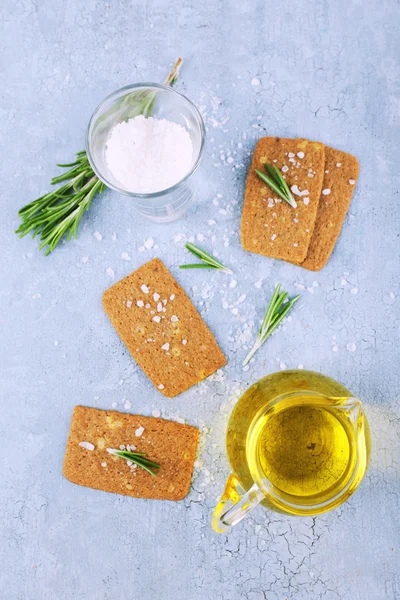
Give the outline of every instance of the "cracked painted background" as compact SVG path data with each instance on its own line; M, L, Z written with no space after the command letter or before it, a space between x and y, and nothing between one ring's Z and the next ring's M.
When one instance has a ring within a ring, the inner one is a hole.
M279 2L202 0L152 1L5 0L1 7L1 219L1 387L3 395L0 424L1 490L0 598L6 600L117 600L121 599L245 600L395 600L400 598L399 517L400 428L399 423L399 229L400 6L397 0L370 2L356 0ZM365 402L373 433L373 457L366 479L354 497L339 510L315 519L294 519L258 510L227 536L217 536L210 528L210 514L229 471L224 448L224 434L228 415L239 393L264 374L301 365L337 377ZM95 201L77 239L45 258L31 239L18 240L12 231L18 226L17 209L47 190L57 162L67 162L84 144L85 127L93 109L105 95L125 84L142 80L161 81L179 54L186 60L178 88L198 104L205 118L208 134L207 154L198 177L198 202L184 219L169 225L155 225L137 217L129 200L107 192ZM238 239L244 180L255 140L265 134L314 138L355 154L362 164L359 184L337 248L328 266L318 274L241 251ZM148 414L158 408L164 417L181 418L202 428L201 450L190 496L179 504L134 500L74 486L62 478L61 466L71 412L76 403ZM125 275L153 256L161 256L194 300L230 360L226 369L173 401L161 397L134 364L101 310L101 293L112 282ZM240 365L276 281L292 294L301 289L302 299L285 329L265 345L247 372ZM185 259L184 240L198 234L203 246L214 251L234 269L235 288L222 273L180 272L176 267ZM153 248L142 247L152 237ZM126 251L132 260L120 259Z

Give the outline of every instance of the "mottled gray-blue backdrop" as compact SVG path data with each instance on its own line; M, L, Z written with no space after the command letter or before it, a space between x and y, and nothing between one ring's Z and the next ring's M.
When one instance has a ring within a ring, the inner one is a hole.
M0 119L1 175L1 387L3 399L0 423L1 489L0 600L202 600L205 596L213 600L397 600L400 596L399 567L399 382L399 225L400 6L398 0L356 0L279 2L202 0L150 1L4 0L0 9L1 69ZM228 414L241 391L264 374L301 365L335 376L363 399L371 422L374 448L368 476L354 497L341 509L315 519L294 519L258 510L227 536L217 536L210 528L210 514L229 471L223 443ZM139 81L162 81L177 56L185 58L179 88L199 106L207 125L208 147L197 183L198 201L184 219L168 225L155 225L138 218L128 198L105 192L84 218L78 240L63 245L46 258L29 237L19 241L12 231L18 226L17 209L48 189L50 177L57 173L55 162L68 162L84 145L85 126L93 110L103 97L122 85ZM355 154L361 162L361 178L339 242L328 267L316 274L280 262L243 252L238 239L244 180L255 140L264 134L314 138ZM184 502L172 503L130 499L74 486L60 475L71 410L77 402L106 409L116 403L117 409L184 419L202 429L201 446L191 492ZM162 258L192 297L230 361L221 373L171 401L161 396L135 365L101 310L101 293L112 283L155 255ZM264 346L246 372L240 366L276 282L292 293L303 293L290 323ZM218 272L180 271L176 267L188 258L183 247L192 236L235 270L231 279Z

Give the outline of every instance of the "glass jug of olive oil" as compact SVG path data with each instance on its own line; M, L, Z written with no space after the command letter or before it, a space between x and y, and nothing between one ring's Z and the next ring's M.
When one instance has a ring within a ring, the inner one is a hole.
M294 370L276 373L263 378L248 389L238 401L229 420L227 434L227 449L232 472L227 481L225 490L213 514L212 525L215 531L222 533L237 523L260 502L267 508L290 515L303 516L314 516L335 508L348 499L362 481L369 461L371 442L369 426L360 401L352 396L346 388L332 379L315 372Z

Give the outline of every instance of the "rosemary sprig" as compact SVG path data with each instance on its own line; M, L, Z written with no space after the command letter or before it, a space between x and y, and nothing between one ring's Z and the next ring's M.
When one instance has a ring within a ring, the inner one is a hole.
M283 177L279 169L274 165L265 164L265 168L269 175L257 169L255 171L259 178L270 187L271 190L276 193L279 197L285 201L293 208L297 208L297 204L288 186L286 181Z
M106 451L113 455L121 458L127 461L129 461L144 469L153 476L157 475L150 469L156 469L161 468L159 464L149 460L145 458L146 454L108 448L107 447Z
M46 248L45 255L51 253L65 235L69 241L73 236L77 237L78 226L85 211L89 209L91 202L95 195L103 192L107 188L97 177L91 167L85 151L81 151L76 154L76 160L72 163L56 165L70 170L50 180L52 185L65 182L61 187L40 197L23 207L18 213L21 219L21 223L16 232L21 238L31 232L33 238L39 235L40 241L39 249ZM152 114L156 92L144 91L130 93L122 98L120 106L111 110L118 110L118 118L124 120L142 114L147 117ZM165 85L172 85L176 82L182 62L179 58L165 81ZM106 112L103 118L108 117Z
M193 268L216 269L221 270L229 274L232 274L232 271L226 267L219 261L214 257L192 243L189 242L185 244L186 249L190 251L194 255L198 258L203 261L203 265L202 263L180 265L180 268L185 269Z
M280 284L278 284L275 289L263 319L255 344L243 362L243 367L247 364L256 352L279 325L300 297L300 294L285 303L288 296L287 292L281 290Z

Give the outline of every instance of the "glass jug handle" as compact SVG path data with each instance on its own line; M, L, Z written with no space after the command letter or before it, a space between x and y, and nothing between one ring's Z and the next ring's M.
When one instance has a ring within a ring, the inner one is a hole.
M212 520L212 528L218 533L224 533L239 522L266 497L256 484L255 484L245 493L236 476L232 473L227 480L224 492L213 513Z

